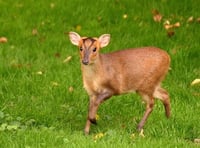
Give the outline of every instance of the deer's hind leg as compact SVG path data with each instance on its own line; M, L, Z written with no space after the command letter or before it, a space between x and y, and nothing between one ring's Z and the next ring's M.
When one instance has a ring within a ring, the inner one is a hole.
M148 117L153 110L154 104L154 99L152 95L140 94L141 95L143 100L145 101L146 105L146 110L139 124L138 123L138 128L137 128L140 132L142 130L145 123Z
M165 108L165 113L167 118L171 117L170 116L170 100L168 92L159 85L158 85L155 90L153 94L154 97L162 101L163 104Z

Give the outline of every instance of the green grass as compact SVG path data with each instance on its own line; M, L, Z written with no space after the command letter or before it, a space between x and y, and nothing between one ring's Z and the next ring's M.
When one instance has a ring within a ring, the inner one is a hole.
M0 147L24 147L28 148L37 147L143 147L198 147L200 144L193 141L200 138L200 100L199 85L193 86L189 86L194 79L200 78L200 54L199 49L200 45L199 41L200 37L200 24L195 20L199 17L199 8L200 2L196 0L188 0L176 1L164 0L158 1L154 0L150 1L122 0L103 0L95 2L92 0L85 1L77 0L38 1L32 0L17 1L8 0L6 1L0 0L0 37L5 36L9 42L0 45L0 140ZM67 32L76 31L82 35L93 36L99 36L104 33L110 33L112 38L109 46L102 50L104 53L124 48L146 46L156 46L165 49L171 56L171 70L163 84L164 87L169 91L171 98L172 115L170 119L166 119L164 115L164 110L161 102L157 101L154 109L145 126L144 131L145 137L141 137L136 131L136 127L143 114L145 107L138 96L134 94L115 97L102 104L98 112L99 118L97 126L92 126L90 136L83 136L83 129L86 121L88 101L88 97L82 86L81 73L79 61L78 50L70 43ZM169 38L166 31L163 26L164 20L168 20L172 23L180 22L180 27L174 29L175 35ZM153 21L151 11L156 8L163 16L163 20L159 23ZM194 16L194 21L190 23L186 22L190 16ZM69 56L73 58L68 62L62 62ZM125 13L128 17L126 19L122 18ZM73 92L69 91L69 87L73 87ZM38 32L32 33L34 29ZM103 133L103 137L99 136Z

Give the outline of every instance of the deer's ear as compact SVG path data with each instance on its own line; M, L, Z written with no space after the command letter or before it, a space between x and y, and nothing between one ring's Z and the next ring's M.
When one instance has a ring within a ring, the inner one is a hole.
M80 43L81 38L79 34L75 32L69 32L69 36L70 40L73 45L79 46L79 41Z
M100 36L98 40L99 40L100 46L102 48L108 45L110 41L110 34L104 34Z

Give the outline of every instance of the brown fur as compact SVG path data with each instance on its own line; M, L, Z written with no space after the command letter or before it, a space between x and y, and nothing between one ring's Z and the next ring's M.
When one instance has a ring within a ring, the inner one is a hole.
M167 91L163 89L160 85L166 74L169 68L170 62L170 58L168 54L164 51L158 48L154 47L147 47L131 49L122 50L110 53L104 54L99 53L101 46L106 46L108 41L103 35L103 38L80 38L76 33L70 32L70 38L73 43L83 49L80 51L80 55L82 62L82 73L84 86L87 92L90 97L90 101L88 117L86 124L85 131L87 135L89 132L91 122L92 123L96 123L95 116L99 105L104 101L114 95L118 95L133 92L137 92L142 98L146 103L146 110L144 115L138 126L138 130L142 129L150 113L152 112L154 104L154 98L159 98L163 103L165 107L166 116L169 117L170 115L170 100ZM75 43L72 40L73 35L77 36L79 42Z

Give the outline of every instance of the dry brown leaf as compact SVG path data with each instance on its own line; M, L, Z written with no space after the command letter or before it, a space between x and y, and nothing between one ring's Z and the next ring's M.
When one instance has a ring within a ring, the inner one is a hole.
M174 27L172 26L174 25L166 24L165 24L164 27L167 31L168 30Z
M32 35L34 36L38 35L38 31L35 27L32 31Z
M196 138L195 140L194 138L194 143L200 143L200 138Z
M176 33L172 30L171 30L167 31L168 38L169 37L171 37Z
M8 41L9 40L5 37L0 37L0 43L7 43Z
M74 90L74 89L71 85L68 90L70 91L68 92L73 92Z
M60 56L60 53L56 52L58 53L55 53L54 55L56 58L60 58L61 54Z
M187 21L188 23L192 23L194 21L194 17L192 16L190 16Z
M200 79L196 79L192 81L191 86L198 84L200 84Z
M166 22L165 20L163 24L165 29L167 30L173 27L171 26L173 25L171 25L169 20L166 20Z
M200 17L195 20L199 23L200 23Z
M164 28L167 30L174 28L176 28L180 27L180 22L176 22L175 24L170 24L168 23L164 24Z
M175 28L181 27L180 26L180 22L176 22L173 26Z
M69 56L62 62L65 63L69 62L72 58L72 56Z
M121 128L125 129L123 128L126 128L126 126L127 125L123 124L122 123Z
M162 18L162 16L160 15L154 15L153 18L155 22L161 22Z
M162 18L162 16L159 12L158 10L154 9L153 11L152 9L153 19L155 22L161 22Z

